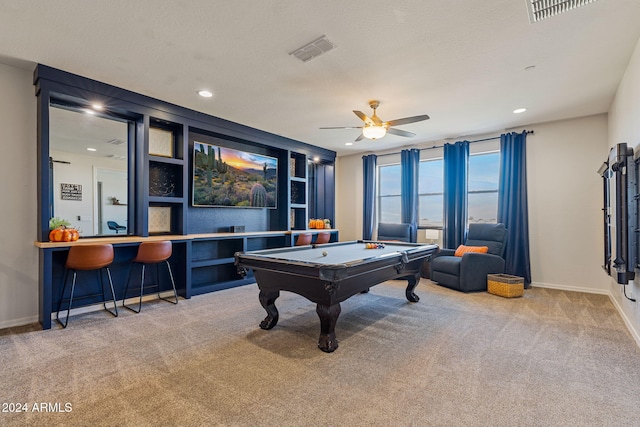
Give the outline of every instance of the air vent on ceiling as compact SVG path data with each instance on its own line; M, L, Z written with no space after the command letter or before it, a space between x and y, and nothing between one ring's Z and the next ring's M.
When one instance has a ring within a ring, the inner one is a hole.
M312 59L336 47L333 43L326 39L324 35L323 36L299 48L294 51L289 53L299 59L303 62L307 62Z
M526 0L531 24L542 20L568 11L597 1L598 0Z
M104 157L110 158L116 160L126 160L127 158L126 156L110 154Z

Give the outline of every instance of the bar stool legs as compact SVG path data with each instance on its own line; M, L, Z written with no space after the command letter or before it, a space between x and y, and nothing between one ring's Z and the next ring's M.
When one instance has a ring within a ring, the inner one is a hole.
M131 306L125 305L126 297L133 270L133 265L130 271L123 297L122 306L136 313L141 312L142 301L144 290L144 284L146 265L147 264L141 263L141 271L140 292L137 310ZM158 290L157 294L159 299L175 304L178 303L177 293L174 280L169 262L165 259L164 263L166 264L172 286L173 294L173 298L169 299L161 296L159 285L159 283L157 284ZM159 263L156 263L156 277L159 282Z
M60 298L56 314L56 321L65 329L68 324L70 311L72 307L77 275L78 270L96 270L98 274L102 290L103 304L104 309L116 317L118 316L115 294L110 271L108 267L113 261L113 247L109 244L104 245L98 245L74 246L70 248L69 253L65 267L64 280ZM66 317L64 323L60 319L60 313L68 280L69 271L73 272L70 297L68 301ZM102 272L102 268L106 270L110 287L111 295L114 306L113 311L106 307L105 288Z
M134 258L132 267L129 274L122 301L122 306L136 313L141 311L143 293L145 288L144 283L146 267L147 264L156 264L156 276L157 284L152 286L157 287L158 293L158 298L174 304L178 304L178 298L172 271L168 259L172 253L172 246L170 241L159 241L157 242L144 242L140 244L136 258ZM141 264L141 271L140 292L137 310L131 306L125 305L127 293L133 270L135 264ZM173 298L169 299L161 296L160 291L160 285L159 264L165 262L168 271L172 286L173 294Z

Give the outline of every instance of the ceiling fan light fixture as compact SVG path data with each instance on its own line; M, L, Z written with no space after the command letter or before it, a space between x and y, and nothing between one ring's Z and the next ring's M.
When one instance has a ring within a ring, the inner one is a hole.
M385 127L383 126L365 126L363 129L363 133L364 137L365 137L372 140L379 139L385 136L387 131Z

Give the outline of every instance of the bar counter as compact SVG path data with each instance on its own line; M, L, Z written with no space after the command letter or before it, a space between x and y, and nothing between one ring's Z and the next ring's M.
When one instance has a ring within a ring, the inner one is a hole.
M136 254L139 243L149 241L169 240L173 242L173 253L169 261L175 277L177 292L184 298L255 282L253 276L243 277L239 275L234 263L234 253L274 248L294 246L296 236L305 233L331 232L332 237L331 241L338 241L338 229L309 229L285 231L224 232L178 235L126 236L86 237L73 242L33 242L39 249L39 321L44 329L50 329L52 324L52 314L55 315L61 292L67 254L69 247L96 244L112 244L114 248L114 261L110 267L117 299L122 299L132 260ZM79 298L82 298L82 292L91 296L99 286L97 276L95 281L82 281ZM84 305L101 304L101 300L88 298Z

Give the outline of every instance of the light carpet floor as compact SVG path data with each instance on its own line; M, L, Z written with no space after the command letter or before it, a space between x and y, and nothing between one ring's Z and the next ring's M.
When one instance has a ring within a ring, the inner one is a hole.
M285 291L276 302L281 317L275 329L265 332L257 326L266 314L259 303L256 284L198 296L175 305L160 301L145 302L139 315L123 309L117 319L102 311L71 317L68 329L37 330L33 327L0 330L0 365L2 369L0 426L463 426L640 426L640 351L607 296L534 288L526 290L523 298L507 299L485 293L464 294L443 288L423 279L416 290L422 301L410 304L404 297L405 282L391 281L371 288L369 294L359 294L344 302L336 330L340 348L328 355L316 347L320 327L313 302ZM14 404L26 404L26 412L8 412ZM52 412L37 411L42 403Z

